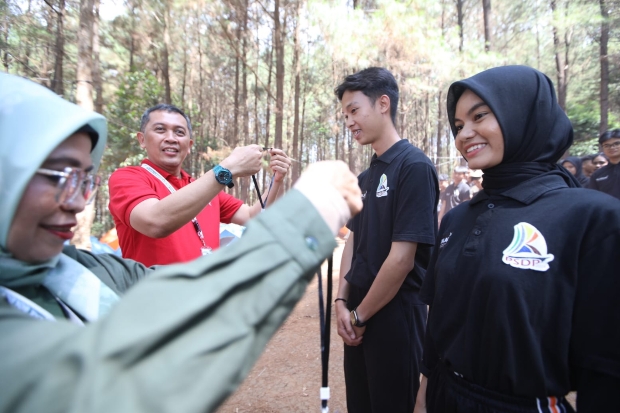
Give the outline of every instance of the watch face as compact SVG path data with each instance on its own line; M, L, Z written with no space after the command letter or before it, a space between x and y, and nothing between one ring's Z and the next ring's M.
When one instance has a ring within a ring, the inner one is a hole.
M350 319L351 325L356 325L356 320L355 315L353 311L351 311L350 314Z
M220 183L224 183L225 184L231 181L232 177L231 173L229 171L225 170L220 170L217 174L217 179Z

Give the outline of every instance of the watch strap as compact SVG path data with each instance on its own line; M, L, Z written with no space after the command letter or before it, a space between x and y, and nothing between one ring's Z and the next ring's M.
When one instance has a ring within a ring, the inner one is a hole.
M366 326L367 322L362 322L359 317L356 310L358 309L356 308L351 312L353 313L355 322L352 324L357 327L362 327Z

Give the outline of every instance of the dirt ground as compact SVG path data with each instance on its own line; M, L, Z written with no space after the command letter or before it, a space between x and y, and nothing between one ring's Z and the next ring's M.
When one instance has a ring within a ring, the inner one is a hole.
M240 387L219 409L217 413L293 413L320 412L321 403L319 395L321 384L321 367L318 296L318 283L316 277L308 286L305 294L292 313L269 343L265 351ZM332 305L331 337L328 379L331 395L328 405L330 413L346 413L346 408L343 363L343 344L336 330L334 309ZM334 299L338 283L340 259L344 242L339 239L339 245L334 254L334 291ZM326 264L323 269L323 286L326 287Z
M315 277L308 287L305 294L292 313L269 343L267 347L248 376L239 388L220 408L216 413L299 413L320 412L319 390L321 385L321 371L318 300L318 283ZM329 368L329 384L331 395L328 405L330 413L347 413L346 404L343 365L343 342L337 334L333 304L332 313ZM333 299L337 290L340 262L344 241L338 239L338 247L334 253L334 282ZM571 393L567 398L575 407L575 394ZM323 286L326 287L326 264L323 268Z

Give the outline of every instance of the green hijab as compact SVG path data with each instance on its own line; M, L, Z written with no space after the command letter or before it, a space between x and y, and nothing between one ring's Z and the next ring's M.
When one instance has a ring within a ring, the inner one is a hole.
M56 147L79 129L87 125L97 132L98 139L91 153L95 171L99 166L107 138L107 125L104 117L96 113L80 107L65 100L46 88L33 82L16 76L0 73L0 284L9 288L40 284L48 269L57 265L58 257L53 258L47 262L34 265L14 259L6 247L8 234L17 208L27 186L37 170Z

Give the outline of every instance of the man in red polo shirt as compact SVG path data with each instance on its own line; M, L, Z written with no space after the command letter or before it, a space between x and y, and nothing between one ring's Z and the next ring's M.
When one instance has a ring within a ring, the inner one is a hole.
M141 166L131 166L118 169L109 178L110 201L109 207L116 225L121 249L125 258L130 258L149 266L185 262L206 254L219 247L219 222L243 225L262 210L260 202L250 206L222 191L225 186L232 187L232 178L247 177L258 172L261 166L262 148L256 145L235 148L229 157L199 178L194 179L182 169L182 163L189 154L193 144L190 120L184 112L172 105L161 104L145 110L137 137L141 147L146 150L147 158L143 160ZM290 166L290 160L281 149L271 149L271 167L274 172L272 187L265 202L270 206L280 194L281 186Z

